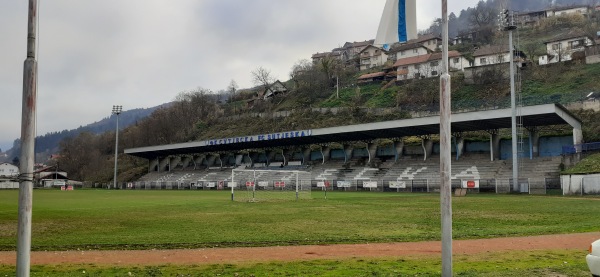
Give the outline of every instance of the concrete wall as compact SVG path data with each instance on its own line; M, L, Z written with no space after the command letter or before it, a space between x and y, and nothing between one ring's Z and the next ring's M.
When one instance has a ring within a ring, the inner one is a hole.
M19 183L17 182L0 182L0 189L18 189L19 187Z
M600 63L600 55L594 55L592 56L587 56L586 59L586 64L591 64Z
M539 140L540 157L547 157L560 156L562 153L562 146L573 146L573 136L565 136L563 137L541 137Z
M591 175L561 175L561 184L563 191L563 195L572 195L595 194L600 194L600 174L595 174Z

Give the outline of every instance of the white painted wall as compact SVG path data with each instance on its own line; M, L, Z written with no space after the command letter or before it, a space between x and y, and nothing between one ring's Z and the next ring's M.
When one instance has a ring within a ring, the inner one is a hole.
M582 188L585 194L600 194L600 174L593 174L591 175L561 175L561 184L563 191L563 195L582 195Z
M547 63L555 63L561 61L568 61L572 59L572 53L579 51L584 51L585 47L589 46L593 44L592 40L586 37L580 37L567 40L548 43L546 45L547 51L547 55L551 55L555 56L551 59L548 57ZM559 59L559 55L562 57Z
M510 62L510 54L511 53L507 52L505 53L501 53L489 55L481 56L474 57L474 65L475 67L479 66L497 64L508 62Z

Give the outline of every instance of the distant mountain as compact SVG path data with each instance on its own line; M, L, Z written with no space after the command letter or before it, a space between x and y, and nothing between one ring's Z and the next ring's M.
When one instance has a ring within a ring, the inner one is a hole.
M51 132L44 135L36 137L35 148L37 162L44 162L49 156L58 152L59 143L64 139L70 137L74 137L83 132L90 132L95 134L99 134L108 131L113 131L116 126L116 116L112 116L101 119L102 120L71 130L64 130L55 132ZM149 108L142 108L124 111L119 115L119 129L121 130L152 114L157 109L171 105L169 103ZM0 156L0 162L12 162L15 157L19 157L20 153L20 139L16 139L13 144L13 147L5 152L5 155Z

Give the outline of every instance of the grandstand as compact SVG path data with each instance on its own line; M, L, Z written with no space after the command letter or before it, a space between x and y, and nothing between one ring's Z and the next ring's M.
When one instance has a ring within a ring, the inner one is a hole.
M329 182L332 189L382 191L412 191L435 192L439 190L439 147L429 137L439 132L439 116L427 117L347 126L220 139L169 145L145 147L125 150L126 154L149 159L148 173L134 184L129 184L130 188L213 189L224 188L231 179L231 169L262 169L260 178L276 181L286 179L277 170L303 170L311 172L312 186L317 189L319 182ZM581 144L581 122L560 105L553 104L524 107L522 117L525 128L529 128L531 141L520 164L520 174L517 187L512 185L512 163L506 159L510 156L509 140L498 137L498 129L510 128L510 109L458 113L452 116L452 132L456 134L453 152L455 156L452 165L453 187L460 187L464 180L477 180L480 192L515 192L545 193L548 188L560 187L560 170L562 147ZM566 125L573 126L573 137L545 138L541 143L537 131L539 126ZM487 130L490 134L490 142L466 142L462 139L462 132ZM422 138L421 145L404 145L403 138L408 136L418 136ZM371 141L382 138L391 139L394 143L384 146L377 146ZM367 147L354 149L353 142L364 142ZM331 149L330 143L342 144L344 149Z

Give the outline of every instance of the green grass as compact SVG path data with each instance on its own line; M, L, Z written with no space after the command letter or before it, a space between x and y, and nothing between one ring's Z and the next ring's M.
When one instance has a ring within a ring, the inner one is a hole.
M440 258L408 257L399 259L366 259L324 260L238 264L192 265L183 266L175 265L119 267L101 266L91 264L73 265L62 265L31 266L31 276L415 276L441 276L441 263ZM454 255L453 260L453 270L454 276L566 276L574 277L579 276L590 276L585 263L585 250L581 251L527 251L491 253L476 255ZM0 276L14 276L15 266L0 266Z
M436 240L440 238L439 194L351 193L328 193L328 200L324 200L322 192L313 192L313 200L286 202L245 203L231 202L228 191L131 191L85 190L66 192L54 190L35 190L34 195L32 249L37 250L99 249L142 249L317 244ZM517 195L470 195L464 198L453 198L454 239L464 239L598 231L598 216L600 209L597 199L579 198L557 198ZM0 191L0 250L15 250L16 240L18 191Z
M595 154L588 157L587 157L581 161L575 166L564 171L563 170L563 174L585 174L600 173L600 154Z

